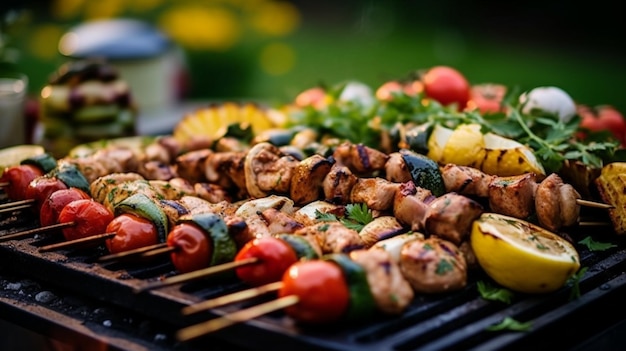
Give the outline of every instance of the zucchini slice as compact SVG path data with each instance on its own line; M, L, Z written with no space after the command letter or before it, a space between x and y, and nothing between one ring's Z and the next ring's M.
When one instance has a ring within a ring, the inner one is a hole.
M370 289L366 274L363 268L357 263L350 259L348 255L339 253L325 255L323 258L336 264L342 269L350 292L350 303L346 314L346 318L351 321L361 321L371 318L377 310L376 303Z
M295 251L297 256L299 260L308 260L319 259L318 255L310 244L306 239L301 236L292 234L277 234L276 237L284 241Z
M157 227L158 241L162 243L166 241L168 230L168 219L162 208L146 195L141 193L137 193L128 197L116 205L114 211L116 216L123 213L129 213L146 219L152 222Z
M237 253L237 248L236 244L229 234L227 226L225 222L219 215L211 213L203 213L199 214L182 216L178 221L182 223L192 223L202 228L212 241L213 243L213 252L210 261L211 266L233 261Z
M34 155L25 159L20 162L20 164L25 165L33 165L39 168L45 173L49 173L57 167L57 162L55 158L51 154L47 153L42 153L44 154Z
M438 164L431 159L423 155L407 149L401 149L400 152L415 185L422 188L430 190L434 196L438 197L446 193L445 185Z

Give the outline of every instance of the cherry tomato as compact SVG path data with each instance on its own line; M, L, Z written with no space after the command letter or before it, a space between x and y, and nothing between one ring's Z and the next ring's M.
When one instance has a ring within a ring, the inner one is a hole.
M58 217L58 223L65 223L74 222L73 226L63 228L62 231L66 240L74 240L91 236L105 233L107 226L114 218L114 214L103 205L91 199L81 199L70 202L63 208Z
M299 260L294 250L285 241L272 237L261 237L248 242L240 249L235 258L235 262L253 257L257 258L261 261L251 265L242 266L236 269L237 276L244 282L254 286L258 286L269 283L280 281L285 271L293 264Z
M56 191L68 188L67 185L57 178L55 177L44 176L36 178L30 182L26 189L26 198L35 200L33 208L34 212L39 212L42 206L45 201L50 195Z
M168 235L167 242L168 246L177 248L177 250L171 253L171 260L176 269L181 273L189 272L208 267L210 265L213 248L213 244L204 231L196 225L189 223L182 223L175 226Z
M317 260L300 261L292 265L285 273L282 278L283 286L278 293L279 297L295 295L299 299L297 304L288 307L284 310L291 317L301 322L308 323L328 323L337 321L345 314L349 306L350 300L349 290L342 271L337 265L329 261Z
M459 111L464 109L470 97L470 86L466 78L458 71L452 67L444 66L436 66L431 68L422 76L422 80L424 87L424 91L426 95L444 105L456 104Z
M504 85L498 84L485 83L472 86L470 93L470 99L467 104L466 109L470 111L477 109L482 114L502 112L505 110L501 103L505 96L507 88Z
M593 131L608 131L620 142L622 146L626 146L626 121L621 113L613 107L608 105L601 105L593 108L583 105L579 105L577 108L577 112L582 119L579 127ZM577 136L584 139L586 134L581 133Z
M0 182L10 184L4 187L4 190L10 200L17 201L27 199L26 191L31 181L38 177L42 176L43 172L37 167L33 165L18 165L20 166L7 167L0 178Z
M58 217L63 208L69 203L75 200L84 199L89 199L90 197L87 193L77 188L70 188L66 189L62 189L55 191L44 200L40 212L40 226L49 226L58 223Z
M324 89L320 87L314 87L305 90L300 93L296 96L295 103L296 106L301 107L311 106L317 109L321 109L327 105L330 99Z
M157 244L158 242L158 235L156 227L152 222L144 218L129 214L121 214L111 221L106 228L105 233L115 232L116 234L113 238L106 240L105 245L110 253L117 253L139 248Z

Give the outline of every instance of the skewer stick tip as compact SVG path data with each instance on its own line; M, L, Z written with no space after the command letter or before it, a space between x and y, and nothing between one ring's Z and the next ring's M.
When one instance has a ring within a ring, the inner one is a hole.
M613 205L604 203L586 200L580 199L576 199L577 204L581 206L594 207L594 208L609 209L614 208L614 206Z

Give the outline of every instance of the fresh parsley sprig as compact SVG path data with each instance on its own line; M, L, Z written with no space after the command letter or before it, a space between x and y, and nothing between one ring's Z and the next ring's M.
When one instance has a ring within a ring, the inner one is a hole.
M358 232L366 225L374 219L372 212L365 203L347 204L345 207L345 215L340 218L331 213L323 213L319 211L316 211L316 218L321 221L339 221L345 226Z

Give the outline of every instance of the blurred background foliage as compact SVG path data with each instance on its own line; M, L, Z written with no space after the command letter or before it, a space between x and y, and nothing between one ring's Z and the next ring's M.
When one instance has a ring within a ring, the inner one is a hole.
M462 71L471 83L497 82L524 90L543 85L556 85L569 92L576 101L590 105L610 104L626 112L623 84L626 75L626 42L621 38L625 14L623 2L597 0L592 3L574 4L569 1L550 1L527 0L523 2L471 1L440 0L436 1L276 0L55 0L46 2L25 1L3 1L2 11L22 9L22 17L2 46L15 48L5 59L12 60L17 68L30 76L30 91L36 95L54 70L66 60L59 52L57 45L64 32L83 21L118 17L142 19L158 27L184 49L190 74L188 99L254 98L272 102L286 102L299 92L316 84L332 85L347 80L359 80L375 88L387 80L404 77L413 72L436 65L450 65Z

